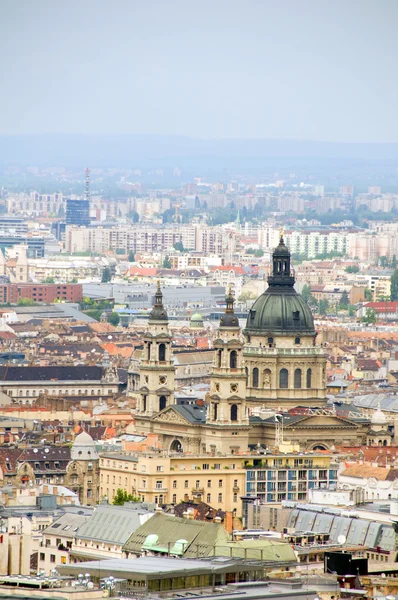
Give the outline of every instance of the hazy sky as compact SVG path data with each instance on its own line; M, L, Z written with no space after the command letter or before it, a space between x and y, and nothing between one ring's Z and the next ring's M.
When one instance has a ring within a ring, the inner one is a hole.
M167 133L209 138L229 137L283 138L339 141L398 142L398 0L0 0L0 133Z

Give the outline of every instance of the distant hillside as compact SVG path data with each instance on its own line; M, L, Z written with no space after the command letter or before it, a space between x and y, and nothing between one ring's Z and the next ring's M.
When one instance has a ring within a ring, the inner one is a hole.
M94 135L48 134L46 135L18 135L14 136L0 135L0 165L18 164L23 165L54 166L67 166L74 167L88 164L99 167L111 166L126 167L136 166L225 167L243 166L254 167L275 162L290 164L311 162L315 164L328 162L332 159L338 161L398 161L398 144L348 144L307 141L242 139L220 140L204 140L178 136L144 135Z

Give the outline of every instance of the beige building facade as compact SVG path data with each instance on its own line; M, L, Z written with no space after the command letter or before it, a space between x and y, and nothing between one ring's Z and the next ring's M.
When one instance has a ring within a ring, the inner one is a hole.
M150 455L134 456L127 454L120 454L116 455L112 454L101 454L100 461L100 494L107 497L111 503L119 487L139 497L144 501L158 504L175 503L194 498L227 511L239 511L241 506L240 496L244 494L245 480L244 457L233 455L218 457L202 455L180 455L168 456Z

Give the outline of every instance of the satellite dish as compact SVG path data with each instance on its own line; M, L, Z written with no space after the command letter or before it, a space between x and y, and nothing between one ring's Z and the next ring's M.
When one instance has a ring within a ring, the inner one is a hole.
M346 540L346 536L342 534L338 536L338 543L342 545L345 544Z

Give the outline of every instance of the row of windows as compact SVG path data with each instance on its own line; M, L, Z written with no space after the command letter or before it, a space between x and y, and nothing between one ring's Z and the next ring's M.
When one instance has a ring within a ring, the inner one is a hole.
M79 389L78 391L65 389L63 392L61 389L57 390L46 389L46 390L41 389L39 390L31 390L32 397L42 394L48 391L54 395L58 394L59 395L89 395L89 390L86 389L84 390ZM30 390L15 390L12 389L8 390L4 390L4 393L10 396L29 397L30 395ZM104 395L102 394L112 395L113 391L109 389L107 391L102 389L97 389L97 395ZM91 395L95 395L95 389L91 389Z
M282 368L279 372L279 388L285 389L289 387L289 372L286 368ZM295 389L302 389L302 384L303 374L301 369L297 368L294 372L293 382ZM259 388L259 370L256 366L252 372L252 387ZM308 368L305 375L307 389L312 387L312 369ZM271 371L267 368L264 372L264 383L270 384ZM248 372L246 367L246 372L248 377Z

